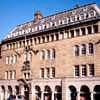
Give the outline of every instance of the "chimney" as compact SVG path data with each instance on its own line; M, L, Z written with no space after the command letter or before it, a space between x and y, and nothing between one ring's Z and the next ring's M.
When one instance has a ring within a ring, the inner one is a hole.
M34 15L34 18L36 19L34 19L36 22L42 19L43 17L41 12L40 11L36 11Z

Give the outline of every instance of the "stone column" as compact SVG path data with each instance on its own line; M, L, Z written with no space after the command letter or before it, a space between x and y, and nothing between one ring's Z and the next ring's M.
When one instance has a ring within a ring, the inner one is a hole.
M41 36L40 39L40 43L43 43L43 40Z
M86 34L88 34L88 30L86 26L85 29Z
M80 27L79 30L80 36L82 36L82 29Z
M41 100L44 100L44 92L42 90L41 95Z
M56 37L54 33L54 41L56 41Z
M87 67L87 75L90 76L90 69L88 64Z
M94 93L95 92L91 91L91 100L94 100Z
M76 37L76 30L74 30L74 37Z
M8 88L6 86L5 91L5 100L7 100L7 99L9 96Z
M50 100L54 100L54 91L52 91L52 99Z
M49 35L49 40L51 43L51 35Z
M77 100L80 100L80 92L78 90L77 96Z
M63 39L62 38L62 34L59 32L58 31L59 36L59 40Z
M92 24L91 29L92 35L94 33L94 29Z
M100 32L100 20L98 23L98 32Z
M69 29L69 36L67 37L71 38L71 33Z
M69 88L67 88L66 93L66 100L71 100L70 92Z

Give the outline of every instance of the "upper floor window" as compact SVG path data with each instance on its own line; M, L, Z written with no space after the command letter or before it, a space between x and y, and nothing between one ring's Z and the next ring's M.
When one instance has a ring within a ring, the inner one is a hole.
M56 55L55 49L52 49L52 58L55 59Z
M94 76L94 64L89 64L90 74L90 76Z
M80 73L79 69L79 65L76 65L75 68L75 76L79 76L80 75L79 71Z
M94 33L97 33L98 31L98 25L94 25L93 28L94 26Z
M44 78L44 68L41 68L40 71L40 77L43 78Z
M82 28L81 31L82 31L82 35L86 35L85 28Z
M7 56L6 59L6 64L9 64L9 56Z
M77 29L76 32L76 36L79 36L80 34L79 29Z
M44 61L45 57L45 51L42 51L42 58Z
M94 54L94 45L91 43L89 43L89 54Z
M81 52L82 54L86 54L86 46L87 45L83 44L81 46Z
M46 68L46 73L47 71L46 75L48 79L50 76L50 69L48 68Z
M76 44L74 48L75 50L75 56L79 56L79 51L80 53L79 49L79 46L77 45Z
M95 15L95 11L93 10L91 10L89 14L91 16L89 17L94 17Z
M72 39L74 36L74 30L71 30L70 32Z
M52 67L52 77L55 77L55 69L56 68Z
M50 59L50 50L47 50L47 58Z
M82 76L87 76L87 70L86 65L82 65Z
M88 34L92 34L92 30L91 27L87 27L88 33Z

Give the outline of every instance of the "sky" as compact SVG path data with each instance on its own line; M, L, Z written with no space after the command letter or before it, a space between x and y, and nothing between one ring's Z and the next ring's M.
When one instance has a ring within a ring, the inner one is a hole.
M12 29L18 25L22 24L26 22L32 21L34 19L34 15L35 11L40 10L42 12L43 16L46 16L54 14L60 12L74 8L76 4L85 5L85 4L96 3L100 6L100 0L0 0L0 41L2 41Z

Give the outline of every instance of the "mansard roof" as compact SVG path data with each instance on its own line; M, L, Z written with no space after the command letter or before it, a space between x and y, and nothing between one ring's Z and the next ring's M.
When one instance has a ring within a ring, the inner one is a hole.
M88 4L88 5L77 7L73 9L68 10L63 12L57 13L49 16L43 17L40 21L36 22L34 20L30 22L25 23L21 25L16 26L8 35L6 39L4 40L7 40L15 38L22 36L35 34L46 31L50 30L64 26L68 26L68 25L77 23L84 22L97 19L100 19L100 8L95 4Z

